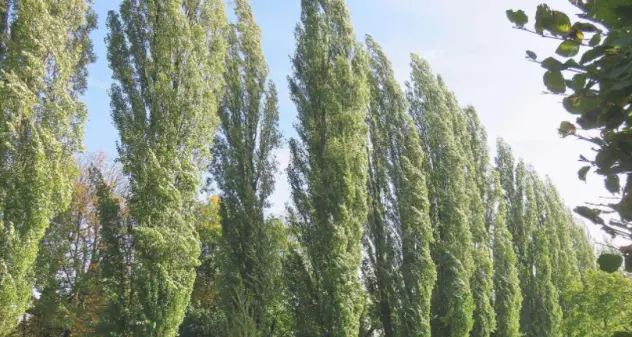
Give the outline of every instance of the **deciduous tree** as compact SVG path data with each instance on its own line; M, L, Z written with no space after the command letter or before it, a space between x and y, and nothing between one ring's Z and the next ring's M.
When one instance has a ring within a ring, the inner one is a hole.
M225 21L223 3L218 0L189 1L171 0L123 0L118 14L112 10L108 15L108 57L114 80L110 93L113 120L120 134L119 157L130 183L130 196L128 203L132 224L133 247L132 296L137 299L138 307L132 310L134 335L175 337L184 316L195 279L195 267L199 265L200 245L195 233L192 209L209 159L209 149L217 124L216 112L221 88L225 47L223 36Z
M39 243L54 216L68 207L73 191L73 155L80 150L86 109L80 98L86 87L87 65L94 60L89 34L96 25L96 18L91 9L91 1L77 0L46 1L40 0L2 0L0 4L0 203L0 335L6 335L17 325L31 298L33 268L37 255Z

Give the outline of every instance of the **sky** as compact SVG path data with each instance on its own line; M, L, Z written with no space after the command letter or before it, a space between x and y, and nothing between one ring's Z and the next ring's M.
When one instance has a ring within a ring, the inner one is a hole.
M359 42L369 33L380 43L391 60L398 80L403 84L409 76L410 53L416 53L429 62L433 70L442 76L451 90L455 92L460 104L474 106L487 130L492 155L497 137L502 137L511 145L516 156L533 166L541 176L550 176L568 207L574 207L588 201L600 201L599 197L608 195L599 176L589 174L587 184L578 180L577 172L582 165L577 160L580 154L593 157L589 146L571 138L561 139L557 132L560 121L573 118L561 107L561 96L543 94L544 86L542 82L543 68L525 59L525 50L530 49L545 58L552 55L558 42L513 29L505 14L506 9L523 9L531 17L542 0L433 0L347 0ZM270 79L276 83L279 93L280 127L286 138L294 136L293 124L296 120L296 110L289 97L286 77L291 73L290 58L295 49L294 29L300 18L300 0L251 0L253 11L263 33L263 49L270 69ZM88 89L84 97L90 113L85 135L85 148L90 152L103 150L115 157L118 134L111 121L108 92L111 81L111 72L108 66L104 39L107 33L105 22L108 10L118 10L119 0L97 0L94 7L99 17L99 27L92 35L98 60L89 67ZM280 172L277 178L277 187L272 199L271 213L283 214L290 190L284 173ZM578 12L565 0L547 0L548 6L571 15ZM277 152L280 169L284 170L288 162L287 147ZM602 233L593 226L589 226L592 235L599 237ZM233 10L228 0L227 11Z

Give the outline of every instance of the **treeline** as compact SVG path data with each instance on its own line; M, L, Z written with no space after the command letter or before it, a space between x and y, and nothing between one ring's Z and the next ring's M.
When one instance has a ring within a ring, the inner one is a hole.
M402 89L388 59L374 38L358 44L344 0L303 0L288 88L297 111L296 137L288 141L291 158L287 173L291 188L291 202L284 217L266 216L279 167L274 154L284 145L279 125L278 96L261 49L261 34L247 0L235 0L235 22L228 22L222 0L123 0L119 11L108 14L108 59L114 80L110 91L112 118L120 134L116 165L99 155L73 160L80 148L85 108L80 98L86 87L86 67L94 58L88 33L97 25L89 1L80 0L0 2L0 14L8 24L0 25L0 90L2 110L0 122L0 336L368 336L520 337L605 336L628 322L632 306L616 295L632 284L624 275L596 272L593 249L582 225L576 223L552 184L514 156L508 145L499 139L493 163L488 152L486 134L473 107L461 107L453 93L420 56L411 55L411 75ZM220 193L200 202L203 175Z

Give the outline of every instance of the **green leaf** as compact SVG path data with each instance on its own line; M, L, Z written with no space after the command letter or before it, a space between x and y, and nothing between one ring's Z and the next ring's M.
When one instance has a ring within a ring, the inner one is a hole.
M560 125L559 130L560 135L563 137L567 137L568 135L575 134L576 132L576 126L570 122L566 121L562 121Z
M610 68L611 70L602 75L605 77L611 79L615 79L629 71L632 66L632 61L631 61L624 64L619 63L619 65L615 68Z
M537 7L536 16L535 29L538 34L543 34L545 27L547 30L552 20L552 14L550 8L546 4L542 4Z
M580 60L580 64L585 64L590 62L604 55L605 53L606 48L603 46L598 46L585 52L582 56Z
M563 64L559 61L553 57L549 57L541 62L542 67L548 70L554 71L558 71L563 70Z
M616 158L613 152L609 147L605 147L600 150L597 155L595 159L595 162L598 167L603 170L608 169L612 167L616 161Z
M528 58L534 60L538 59L537 58L537 55L532 51L528 50L526 52Z
M593 36L590 40L589 43L590 46L594 46L598 45L601 41L601 35L602 34L598 33L594 35Z
M580 30L572 30L570 34L573 39L579 43L580 43L583 41L584 37L584 33Z
M562 73L559 71L552 71L550 70L545 73L543 78L545 86L553 93L563 93L566 91L566 87Z
M507 10L506 13L509 20L517 26L520 27L524 27L528 22L528 18L524 11L522 10L515 11L513 10Z
M600 255L597 261L601 270L609 273L613 273L617 271L621 266L623 262L623 258L621 255L606 253Z
M578 171L578 175L579 179L585 182L586 182L586 178L587 174L589 171L591 167L592 166L584 166Z
M568 34L571 28L570 20L568 16L564 13L559 11L552 11L551 22L549 29L553 34L560 35L564 35Z
M613 175L608 175L605 180L605 184L606 188L610 193L615 194L616 194L620 192L620 183L619 176L615 174L611 174Z
M604 223L603 219L600 216L601 212L599 210L593 209L583 206L579 206L574 209L574 210L577 214L597 224L603 225Z
M573 59L568 59L564 64L564 69L575 68L583 68Z
M632 337L632 333L630 332L616 332L611 336L614 337Z
M577 94L573 94L563 99L563 105L565 109L569 112L573 114L583 114L590 111L594 110L598 106L599 102L598 97L591 97L581 96Z
M590 23L584 22L580 22L578 21L573 24L572 28L583 31L583 32L587 33L598 32L599 30L596 26Z
M586 84L587 79L587 75L585 74L577 74L573 76L570 86L573 90L578 91L582 89L583 89Z
M613 42L612 43L613 46L626 46L632 44L632 34L626 34L621 37L619 37Z
M559 46L556 51L557 54L564 57L572 57L578 54L580 45L577 41L567 40L562 42Z

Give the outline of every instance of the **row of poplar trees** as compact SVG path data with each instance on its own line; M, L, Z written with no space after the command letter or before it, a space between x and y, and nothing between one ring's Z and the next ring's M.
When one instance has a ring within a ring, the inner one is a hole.
M94 60L89 33L97 24L89 0L0 0L0 336L52 336L52 331L64 336L342 336L563 337L563 321L572 314L564 290L594 266L592 249L581 226L576 225L550 181L541 180L533 169L515 160L508 145L499 140L495 165L490 160L485 132L473 107L462 108L441 78L434 75L425 61L413 54L411 60L412 73L403 90L396 80L390 63L377 42L367 36L365 46L357 43L344 0L302 0L289 86L298 117L295 137L288 142L291 158L287 173L291 188L291 204L284 219L266 216L279 168L274 155L283 143L278 124L277 93L261 50L261 34L247 0L235 0L235 22L228 24L222 0L123 0L118 11L108 13L107 57L114 76L110 91L112 119L119 132L118 155L125 183L122 189L103 166L91 165L81 173L72 157L80 150L86 109L80 98L86 87L87 65ZM221 195L205 204L198 200L205 172Z

